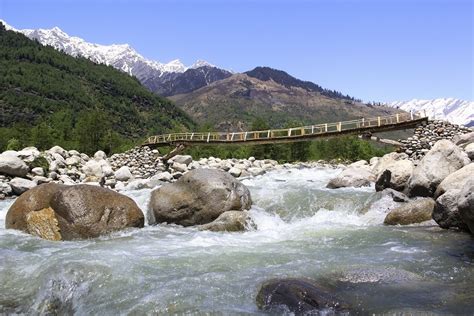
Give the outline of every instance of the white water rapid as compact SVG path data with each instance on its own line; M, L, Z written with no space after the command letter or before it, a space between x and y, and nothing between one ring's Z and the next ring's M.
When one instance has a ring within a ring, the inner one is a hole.
M51 242L16 231L4 229L6 212L13 201L0 201L0 313L103 315L132 314L261 314L254 302L260 283L271 278L302 277L314 279L330 288L360 313L424 312L430 314L468 314L472 312L474 293L474 249L472 238L467 234L442 230L435 226L386 227L382 223L388 209L397 204L375 192L374 188L325 189L325 185L339 170L327 168L282 170L242 181L250 189L254 203L250 213L258 229L242 233L210 232L170 225L147 226L142 229L132 229L91 240ZM121 192L132 197L145 212L151 189Z

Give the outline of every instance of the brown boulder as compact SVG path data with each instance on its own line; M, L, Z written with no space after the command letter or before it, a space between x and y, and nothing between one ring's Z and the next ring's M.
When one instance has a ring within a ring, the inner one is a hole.
M68 240L79 238L93 238L111 232L120 230L129 227L144 227L144 218L143 214L134 201L128 197L108 189L87 185L80 185L68 186L50 183L38 186L26 192L13 203L6 215L6 229L17 229L46 239L59 240L57 239Z
M27 215L31 212L38 211L50 207L50 201L53 195L68 186L52 183L47 183L35 187L27 191L17 198L8 211L5 220L5 225L7 229L15 229L25 231L23 232L28 232L27 225Z
M432 215L435 205L435 201L430 198L425 198L409 202L401 206L390 211L387 215L384 221L384 225L407 225L411 224L424 222L432 219Z

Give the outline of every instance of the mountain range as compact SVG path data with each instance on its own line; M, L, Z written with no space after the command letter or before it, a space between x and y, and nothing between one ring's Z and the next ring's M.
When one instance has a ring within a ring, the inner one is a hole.
M474 101L469 101L452 98L440 98L436 99L428 100L415 99L407 101L398 101L387 104L389 106L410 112L411 111L426 111L426 115L432 119L437 119L446 120L456 124L464 125L470 127L474 127Z
M142 56L128 44L124 44L102 45L88 42L81 38L69 35L56 26L51 29L16 29L0 19L6 29L22 33L31 39L38 40L41 44L51 46L74 57L81 56L100 64L110 65L114 67L138 78L142 83L146 87L160 95L165 96L192 91L197 88L208 84L216 80L224 79L232 74L231 72L217 67L204 60L198 60L190 66L186 66L178 59L165 63L148 59Z
M159 95L171 98L198 122L210 124L220 130L247 129L252 118L263 117L268 120L271 126L279 127L290 121L297 121L301 123L314 123L356 118L362 116L384 115L398 110L409 111L427 110L428 116L466 125L473 125L474 109L473 102L449 98L430 100L397 101L382 106L366 105L359 100L334 90L326 89L314 83L297 79L283 71L266 67L261 67L239 74L217 67L206 61L199 60L190 66L186 66L177 59L167 63L147 59L141 55L128 44L116 45L103 45L87 42L81 38L70 36L57 27L50 29L31 29L17 30L6 24L7 29L19 32L46 45L51 46L70 55L85 57L97 63L109 65L136 77L145 87Z

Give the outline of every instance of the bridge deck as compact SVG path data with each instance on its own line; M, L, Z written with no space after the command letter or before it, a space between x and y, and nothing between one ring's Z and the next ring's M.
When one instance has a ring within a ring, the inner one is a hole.
M365 118L356 120L297 127L282 129L275 129L259 131L237 132L213 132L177 133L153 136L149 137L142 145L145 146L156 147L182 144L186 145L199 144L263 144L286 143L313 140L311 139L342 136L342 135L371 133L412 128L424 122L429 121L427 117L410 113L401 113L389 116L370 118Z

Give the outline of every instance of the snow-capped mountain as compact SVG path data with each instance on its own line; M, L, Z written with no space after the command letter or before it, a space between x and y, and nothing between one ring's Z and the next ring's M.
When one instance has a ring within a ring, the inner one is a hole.
M174 60L168 63L163 63L151 60L145 58L129 45L125 44L102 45L88 42L78 37L70 36L57 27L50 29L28 29L18 30L9 25L5 21L0 20L5 25L6 29L22 33L32 39L38 40L41 44L51 46L68 54L74 56L81 56L89 59L95 62L112 66L138 78L142 83L147 82L151 83L155 86L160 86L162 80L165 80L168 84L170 75L181 74L185 73L188 69L195 69L204 67L220 69L206 61L199 60L189 67L185 66L179 59Z
M426 111L427 116L432 119L439 119L446 120L452 123L463 125L471 127L474 126L474 101L469 101L452 98L438 98L440 99L425 100L415 99L408 101L397 101L387 104L392 107L399 108L406 111Z

